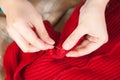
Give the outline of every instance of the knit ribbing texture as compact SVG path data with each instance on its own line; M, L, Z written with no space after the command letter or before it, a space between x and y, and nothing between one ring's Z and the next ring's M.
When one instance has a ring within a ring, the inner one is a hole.
M68 51L67 51L62 48L62 44L65 40L76 27L78 25L79 11L83 3L80 4L76 7L71 16L67 21L64 26L64 28L62 32L61 33L54 31L54 30L51 25L48 21L44 21L44 24L50 36L54 39L56 43L55 45L56 47L54 49L36 52L37 53L24 53L18 46L15 42L12 42L8 47L5 53L3 62L4 64L4 69L6 73L6 80L120 80L120 0L111 0L108 5L106 9L105 15L106 19L107 26L109 37L109 41L97 50L88 55L76 58L71 58L65 57ZM76 45L76 46L80 44L84 38L83 36Z

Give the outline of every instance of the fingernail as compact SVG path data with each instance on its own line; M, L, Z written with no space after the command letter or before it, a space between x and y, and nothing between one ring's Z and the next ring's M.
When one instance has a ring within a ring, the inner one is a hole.
M68 44L64 44L63 47L65 50L70 50L70 45Z
M46 44L46 48L49 49L53 49L54 47L54 46Z
M50 44L54 44L55 42L53 39L49 38L48 39L48 43Z
M69 52L67 55L66 53L66 57L73 57Z

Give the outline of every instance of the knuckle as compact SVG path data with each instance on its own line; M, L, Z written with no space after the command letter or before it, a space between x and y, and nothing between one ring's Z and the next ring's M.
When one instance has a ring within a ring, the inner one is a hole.
M26 21L21 19L18 19L11 24L15 27L17 27L21 24L25 24Z
M34 44L36 44L40 41L39 40L38 38L34 38L30 41Z
M40 18L35 20L36 26L37 27L41 28L43 26L38 24L42 23L41 19Z
M37 16L36 14L36 19L40 22L41 21L43 17L42 16L38 14Z
M43 37L43 35L46 36L47 35L47 31L43 25L42 27L37 27L40 29L40 33Z
M103 43L107 43L109 39L108 40L108 36L104 36L102 39L102 40Z
M107 43L108 41L108 39L106 39L105 38L104 43Z
M46 36L44 32L45 31L43 31L39 32L39 34L40 37L43 36L41 37ZM42 29L41 28L41 30L42 30Z

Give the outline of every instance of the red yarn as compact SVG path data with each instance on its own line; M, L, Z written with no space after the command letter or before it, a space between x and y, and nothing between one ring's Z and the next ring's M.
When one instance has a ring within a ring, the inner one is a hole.
M120 4L119 0L113 0L109 3L109 7L107 7L106 12L106 20L108 29L109 37L109 42L104 45L97 50L90 54L82 57L76 58L69 58L65 57L65 54L68 52L63 49L62 48L62 44L65 40L76 27L78 24L79 8L80 10L81 5L78 6L74 11L72 15L66 23L64 27L64 29L61 34L53 30L49 22L48 21L44 21L44 23L48 32L49 32L49 35L55 40L57 48L50 50L42 51L34 53L23 53L14 41L12 44L10 44L6 51L4 58L4 67L6 74L6 80L120 80ZM76 46L80 43L82 39L80 39L80 40Z

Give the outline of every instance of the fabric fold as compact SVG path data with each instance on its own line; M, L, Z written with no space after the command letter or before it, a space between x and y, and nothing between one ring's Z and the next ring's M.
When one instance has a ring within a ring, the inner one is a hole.
M120 80L120 33L120 4L119 2L120 0L111 0L108 5L109 5L106 10L106 12L105 14L108 31L109 37L109 41L97 50L88 55L76 58L69 58L64 55L66 55L68 51L64 50L62 47L62 45L65 40L72 32L77 26L78 24L78 20L80 12L79 10L84 3L79 4L75 9L72 14L71 16L65 24L64 27L63 31L61 33L54 31L54 30L51 25L48 21L44 21L44 24L51 38L55 40L55 48L53 49L41 51L34 53L25 53L21 51L21 50L15 42L11 43L8 47L5 53L4 58L4 67L6 74L6 80ZM84 40L84 36L83 36L74 47L78 46Z

